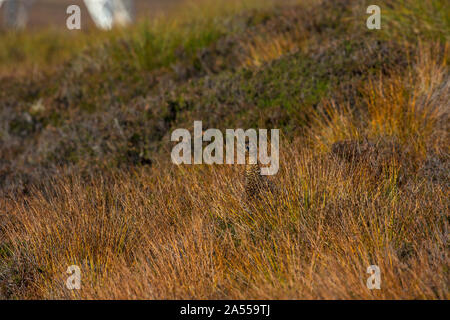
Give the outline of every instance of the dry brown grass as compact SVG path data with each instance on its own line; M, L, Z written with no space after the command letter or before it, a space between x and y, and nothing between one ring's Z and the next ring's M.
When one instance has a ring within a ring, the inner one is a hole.
M3 236L2 257L8 257L10 264L3 266L0 291L7 298L162 299L290 299L295 298L318 299L448 299L448 211L448 180L434 180L420 170L431 156L445 157L448 153L448 71L440 57L448 57L447 51L437 55L438 48L421 47L409 77L393 74L373 79L367 87L361 88L361 98L354 107L345 102L323 102L323 111L318 113L308 134L291 142L282 141L280 172L273 178L281 191L277 197L269 196L249 209L243 203L242 166L178 166L162 161L150 168L85 177L70 175L55 178L52 184L36 188L23 198L12 197L7 200L7 214L1 217L0 226ZM375 142L390 138L405 151L397 157L386 157L382 175L370 175L370 162L356 161L348 163L328 153L333 142L348 139L358 141L364 138ZM82 269L82 290L70 291L65 288L66 268L74 263ZM374 264L381 268L381 290L368 290L366 268ZM400 185L397 173L405 169L406 180Z

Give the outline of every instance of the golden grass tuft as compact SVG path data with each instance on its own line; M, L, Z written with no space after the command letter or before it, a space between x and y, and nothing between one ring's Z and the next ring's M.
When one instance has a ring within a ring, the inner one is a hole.
M264 64L275 60L288 53L295 51L299 46L297 39L290 33L278 33L267 38L262 36L256 36L252 37L252 42L245 44L244 47L246 51L245 58L243 62L243 66L248 67L259 67Z
M360 140L364 138L376 139L384 137L393 137L401 143L412 147L415 153L425 156L427 150L443 148L448 140L448 127L446 123L448 118L448 107L447 102L450 97L448 67L447 68L448 45L443 47L436 44L430 44L426 46L422 44L417 51L416 60L410 62L411 67L406 75L394 72L389 75L379 75L371 79L360 88L362 99L357 106L351 105L347 102L323 101L317 111L313 111L313 125L310 131L312 142L318 149L325 150L334 142L344 140Z

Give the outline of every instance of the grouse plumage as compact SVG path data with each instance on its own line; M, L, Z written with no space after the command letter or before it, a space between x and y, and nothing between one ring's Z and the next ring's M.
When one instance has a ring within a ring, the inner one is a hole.
M268 177L261 174L261 169L259 164L246 164L244 173L245 183L245 192L247 200L259 199L265 194L269 193L273 193L275 189L273 184Z

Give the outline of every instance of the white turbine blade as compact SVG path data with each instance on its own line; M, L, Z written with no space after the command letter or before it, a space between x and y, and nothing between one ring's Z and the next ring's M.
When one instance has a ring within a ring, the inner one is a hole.
M133 1L131 0L113 0L114 18L113 16L114 22L114 24L122 25L126 25L132 23L133 19L132 15L133 7Z
M108 30L112 28L113 22L113 7L112 0L84 0L86 6L94 22L99 28Z

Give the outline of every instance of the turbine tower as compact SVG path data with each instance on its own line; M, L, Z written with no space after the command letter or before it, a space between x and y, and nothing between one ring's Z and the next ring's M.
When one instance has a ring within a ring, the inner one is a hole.
M34 1L35 0L0 0L0 7L4 6L4 10L3 14L5 23L8 28L22 29L26 27L28 15L28 11Z

